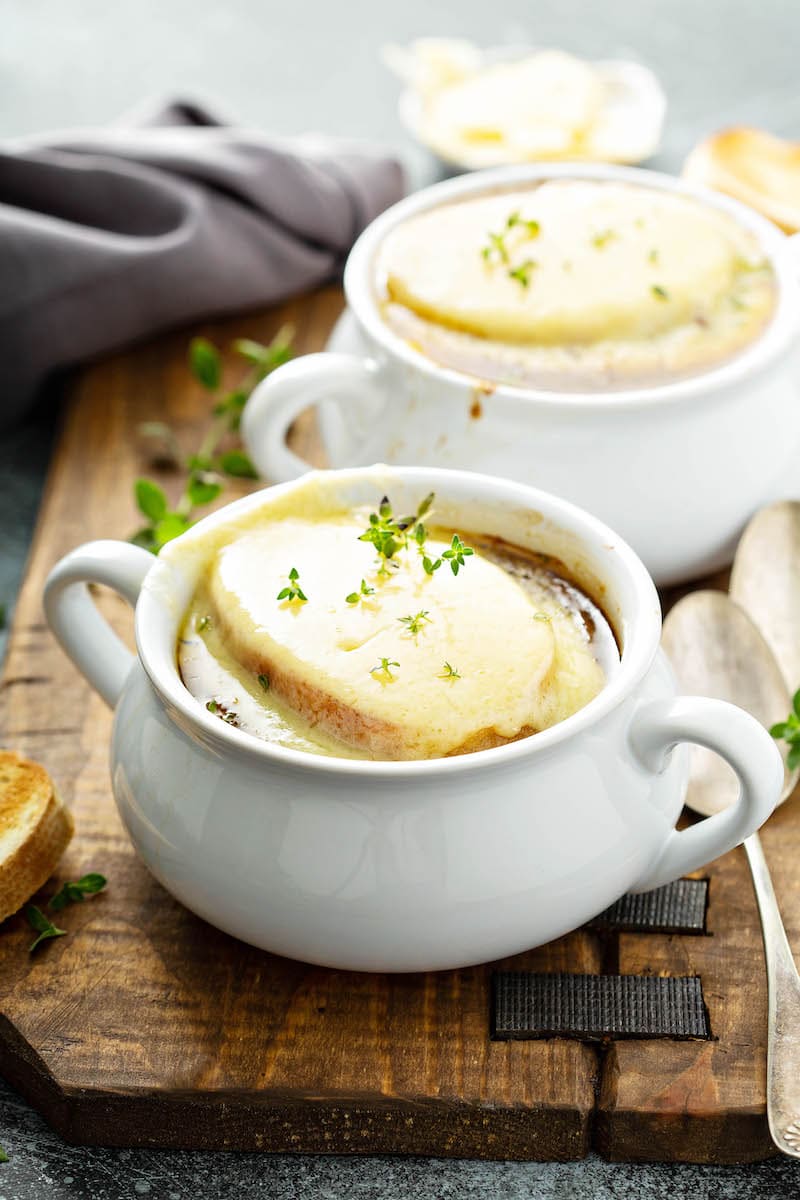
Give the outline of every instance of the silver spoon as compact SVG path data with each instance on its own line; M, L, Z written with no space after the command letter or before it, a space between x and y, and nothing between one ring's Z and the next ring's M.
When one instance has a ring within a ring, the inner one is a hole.
M790 707L789 690L771 649L746 613L723 592L701 591L689 594L676 604L665 619L662 642L683 691L728 700L748 711L766 726L785 719ZM767 1115L772 1140L783 1153L800 1159L800 980L782 922L767 864L758 835L753 833L744 843L761 917L768 983ZM732 771L721 759L702 748L693 746L686 805L704 816L719 811L735 799L738 784ZM789 797L797 781L798 771L786 771L781 801Z
M760 630L775 656L792 693L800 687L800 549L800 501L779 501L761 510L749 521L736 552L729 589L730 596L746 611Z

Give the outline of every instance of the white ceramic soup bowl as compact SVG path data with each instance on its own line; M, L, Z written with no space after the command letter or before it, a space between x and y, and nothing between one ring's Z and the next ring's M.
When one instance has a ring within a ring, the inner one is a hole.
M623 167L539 164L480 172L430 187L396 204L372 223L353 247L345 272L345 293L364 354L311 354L282 367L259 386L244 412L243 431L250 454L265 478L284 482L309 468L285 446L291 420L309 405L318 405L324 447L332 468L382 461L458 467L500 475L555 492L599 515L630 542L660 585L691 578L729 562L739 531L761 505L796 494L800 432L800 275L797 242L736 201L670 176ZM423 210L484 191L519 186L553 178L626 181L691 196L730 214L754 233L774 268L778 292L777 310L769 328L743 352L713 369L671 382L615 392L559 392L480 383L475 377L440 366L395 334L383 320L376 299L374 269L377 250L391 228Z
M461 472L377 467L317 475L315 484L346 505L372 505L386 492L399 511L414 506L429 490L436 493L437 519L560 556L601 602L622 644L621 663L599 695L570 719L533 737L477 753L428 761L376 762L321 757L265 742L221 722L185 689L176 667L176 642L181 621L213 543L232 521L308 485L308 479L253 494L208 517L154 558L142 549L115 541L92 542L63 558L47 579L46 616L65 651L115 711L110 768L116 802L135 847L156 878L195 913L241 939L279 954L339 968L392 971L450 968L505 956L555 938L593 916L629 889L650 889L702 865L738 843L764 821L776 803L783 778L782 759L769 736L748 714L714 699L676 698L672 674L659 648L660 610L653 582L632 550L600 522L562 500L511 482ZM741 778L741 796L734 807L677 833L674 828L684 793L688 757L682 741L702 743L723 755ZM95 609L86 585L92 581L111 586L134 605L138 659L131 656Z

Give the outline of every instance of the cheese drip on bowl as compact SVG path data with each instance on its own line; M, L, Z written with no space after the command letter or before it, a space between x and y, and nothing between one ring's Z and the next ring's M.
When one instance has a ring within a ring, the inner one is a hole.
M755 237L729 215L687 196L636 185L582 180L552 180L524 190L484 194L427 210L399 224L383 241L376 263L376 288L386 321L398 334L435 361L492 381L559 390L601 389L659 382L706 369L733 354L757 337L771 317L775 301L774 275Z
M380 566L374 545L359 539L368 524L368 512L351 511L315 518L300 516L262 522L238 534L215 552L186 617L177 651L181 673L187 688L223 720L271 741L317 754L376 759L427 759L488 748L538 732L570 716L597 695L618 656L613 634L598 607L556 569L562 564L486 539L473 539L457 575L451 570L452 530L429 528L423 548L412 541ZM442 564L429 574L422 559Z

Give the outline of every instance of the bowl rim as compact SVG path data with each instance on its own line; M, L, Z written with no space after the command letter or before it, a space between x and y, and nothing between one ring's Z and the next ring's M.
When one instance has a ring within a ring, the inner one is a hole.
M374 256L381 242L395 226L416 214L471 195L555 179L626 182L692 197L705 205L728 214L756 236L775 273L778 294L775 311L764 331L740 352L716 366L676 380L638 387L604 391L551 391L488 381L494 397L541 408L629 411L664 404L710 400L720 392L762 370L787 350L800 331L800 245L767 219L735 199L675 176L642 168L612 164L566 163L538 163L506 166L477 171L431 185L400 200L373 220L355 242L344 268L344 288L348 306L371 344L377 344L386 357L398 359L408 368L438 382L470 389L487 383L479 377L440 365L413 347L389 327L380 314L373 289L372 272Z
M136 642L140 663L167 712L181 728L223 753L288 770L298 769L332 777L350 776L390 781L415 780L503 768L547 754L594 727L626 700L649 669L659 649L661 610L656 588L644 565L627 543L591 514L550 493L488 475L450 469L376 465L370 467L312 472L290 482L259 490L212 513L164 548L145 578L135 611ZM209 535L278 498L324 479L331 488L374 478L377 496L401 478L406 485L419 487L421 495L433 490L464 501L478 497L512 512L534 510L588 550L588 561L612 599L627 591L626 606L621 605L615 629L623 644L620 666L595 698L567 719L528 738L465 755L421 760L376 760L329 757L281 746L225 724L203 707L180 680L174 645L187 605L169 603L176 586L176 568L184 585L187 578L180 561Z

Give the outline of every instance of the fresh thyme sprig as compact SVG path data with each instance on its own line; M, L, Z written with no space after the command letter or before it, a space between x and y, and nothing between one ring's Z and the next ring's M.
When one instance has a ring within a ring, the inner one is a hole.
M422 519L430 513L435 496L433 492L422 500L414 514L398 519L394 517L392 505L385 495L380 502L378 512L372 512L369 517L369 527L359 537L360 541L370 542L374 545L379 557L379 574L383 575L388 574L387 565L398 551L407 548L410 539L414 540L420 549L424 546L428 531Z
M655 298L661 301L665 301L669 299L669 292L662 286L657 284L651 285L651 292Z
M279 600L307 602L307 597L300 586L299 579L299 574L296 568L292 567L288 574L289 584L280 590L275 599Z
M527 259L515 268L508 271L509 277L520 283L523 288L528 288L530 283L531 273L539 264L533 259Z
M538 237L540 232L540 225L538 221L534 219L523 219L519 211L514 211L507 219L506 228L510 230L516 227L522 227L526 232L528 237L532 239Z
M509 261L509 256L507 248L505 244L505 233L498 234L490 231L487 235L488 240L487 245L482 248L481 253L485 261L489 261L494 253L500 260L500 261L507 264Z
M25 913L30 926L38 935L28 949L31 954L45 941L66 935L67 931L61 929L54 924L38 906L30 904L26 906Z
M69 904L83 902L86 897L96 894L105 889L108 880L101 874L93 872L85 875L76 881L65 881L60 888L48 901L47 907L54 911L61 911ZM45 941L67 935L67 931L60 928L36 905L29 904L24 911L29 924L38 935L28 949L33 952Z
M382 657L377 665L370 669L370 674L383 673L389 680L394 678L392 668L400 668L399 662L391 660L386 657Z
M785 721L774 724L769 731L773 738L785 741L789 747L787 758L787 765L791 771L800 766L800 689L793 695L792 710Z
M451 662L445 661L442 673L440 673L439 678L448 679L457 679L461 678L460 672L449 663Z
M139 428L139 433L159 446L159 461L174 468L183 465L188 473L182 494L172 510L164 490L148 478L137 479L134 488L135 504L147 521L129 540L157 554L166 543L184 533L194 522L198 510L216 500L225 485L222 477L257 478L257 471L240 446L233 445L221 450L222 444L238 434L242 411L253 389L265 376L292 357L291 342L295 332L291 326L283 326L267 346L248 339L238 339L233 344L233 350L251 365L236 389L221 393L222 361L218 349L205 338L194 338L189 345L189 367L196 380L215 400L212 410L213 418L196 451L183 461L176 436L165 422L145 422Z
M443 560L449 562L453 574L457 576L461 567L465 566L465 558L474 555L474 549L464 544L458 534L454 534L449 549L443 552L441 557L433 561L426 555L423 559L423 567L427 575L431 575L441 567Z
M93 895L105 889L107 881L104 875L97 873L90 873L83 876L78 881L65 881L61 888L53 896L49 902L48 907L55 911L62 911L69 903L82 903L87 895Z
M406 626L406 631L410 634L414 636L418 635L423 629L425 624L431 623L431 618L427 610L421 610L415 614L398 618L398 620Z
M608 228L594 234L591 240L592 246L596 249L603 249L612 241L618 237L617 233L612 229Z
M524 219L518 210L508 215L503 231L499 233L487 232L487 242L481 249L481 256L487 264L491 265L493 261L506 266L509 278L517 281L524 289L530 285L531 272L538 264L530 258L514 267L511 266L510 251L506 240L511 232L516 229L523 233L522 241L535 239L539 236L541 229L538 221L531 219Z
M346 603L350 605L355 605L362 599L374 594L375 589L367 585L365 580L362 578L359 589L347 595L346 599Z

